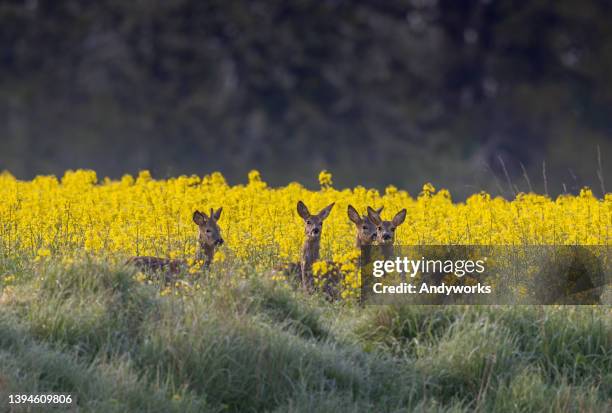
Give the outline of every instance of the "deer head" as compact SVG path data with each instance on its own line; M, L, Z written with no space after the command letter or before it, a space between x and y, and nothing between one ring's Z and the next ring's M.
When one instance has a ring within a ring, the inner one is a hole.
M357 231L356 241L357 247L360 247L370 245L377 239L377 227L367 215L361 216L352 205L349 205L347 210L349 219L354 223ZM384 207L381 207L374 211L379 215Z
M321 236L323 222L329 215L335 203L333 203L322 209L318 214L314 215L310 214L309 210L303 202L299 201L297 204L297 210L298 214L304 221L305 226L304 229L307 240L313 241L315 240L319 240Z
M221 231L217 223L221 215L222 208L220 208L215 211L211 208L210 212L210 216L205 213L196 210L193 215L193 221L199 228L198 242L201 249L210 249L222 245L224 241L221 235Z
M406 215L406 209L403 209L397 213L391 221L382 220L380 213L368 207L368 218L377 226L377 243L381 245L393 245L395 240L395 229L404 222Z

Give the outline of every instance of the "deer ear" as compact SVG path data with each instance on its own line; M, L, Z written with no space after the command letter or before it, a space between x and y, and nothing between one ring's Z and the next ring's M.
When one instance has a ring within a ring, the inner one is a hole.
M355 208L351 205L348 205L347 213L350 220L357 225L360 225L362 220L359 214Z
M403 209L397 213L394 217L392 221L393 225L397 227L403 223L406 217L406 213L407 213L406 209Z
M222 211L223 208L221 207L215 211L213 215L212 215L215 221L218 221L221 215Z
M205 225L208 220L208 218L206 214L196 210L193 214L193 220L196 225Z
M297 211L299 216L305 220L310 219L311 215L308 209L305 204L301 201L298 201L297 206Z
M384 206L382 206L376 210L376 212L379 216L380 214L384 208Z
M322 210L319 212L318 217L322 220L326 219L329 215L332 209L335 204L335 202L327 206Z
M370 207L368 205L367 209L368 217L372 223L373 223L378 226L379 225L382 223L382 220L378 212L374 210Z

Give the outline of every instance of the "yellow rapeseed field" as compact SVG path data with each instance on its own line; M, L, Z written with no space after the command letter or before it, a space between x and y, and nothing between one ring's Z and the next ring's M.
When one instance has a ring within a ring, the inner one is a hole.
M216 255L216 261L222 261L229 255L264 267L280 261L298 261L303 238L303 223L296 213L296 201L303 200L314 212L334 201L336 204L329 218L324 223L320 257L342 263L342 270L350 275L346 280L347 285L357 288L355 230L347 215L347 207L350 203L363 213L368 205L374 207L385 206L382 217L388 220L403 207L408 210L406 222L397 229L396 243L403 245L432 244L525 245L612 245L612 193L598 200L587 187L578 196L563 195L555 199L535 194L521 194L511 201L484 193L475 194L462 203L454 203L449 192L443 189L438 191L430 184L425 184L421 193L415 197L390 185L383 193L359 186L351 189L334 189L331 174L323 170L319 176L320 190L310 190L298 183L276 188L268 186L256 170L248 174L248 184L229 186L220 172L205 176L184 176L163 180L153 179L148 171L143 171L135 178L127 174L121 180L99 179L93 170L66 171L61 179L51 176L39 176L30 181L20 181L5 171L0 177L0 243L4 255L30 255L39 260L49 256L66 258L85 253L123 260L129 255L151 255L173 258L191 258L195 255L197 229L192 220L193 211L224 207L220 223L226 244ZM315 273L324 270L324 262L315 266Z
M280 258L297 259L303 238L303 225L295 210L296 201L303 200L313 212L332 202L337 203L323 228L322 257L334 258L354 250L354 226L348 219L346 210L349 203L364 213L367 205L374 207L384 206L383 218L389 219L401 208L408 209L406 223L398 228L397 243L405 245L426 244L545 245L575 244L606 245L612 244L612 194L607 194L603 200L596 198L587 187L577 196L563 195L555 199L535 194L520 194L511 201L484 193L475 194L463 203L454 203L449 192L443 189L438 191L430 184L424 185L422 192L415 197L390 185L383 193L359 186L352 189L333 188L331 174L324 171L318 176L321 188L313 192L296 182L279 188L269 187L257 171L250 172L247 185L229 186L220 172L205 176L185 176L164 180L153 179L148 171L143 171L135 178L127 174L121 180L99 179L93 170L66 171L61 179L51 176L39 176L30 181L19 181L7 172L0 175L0 244L7 253L54 254L68 255L83 251L119 255L147 254L168 257L189 257L195 253L196 228L192 221L192 212L197 209L208 212L210 208L223 207L223 214L219 222L229 251L237 257L246 257L257 251L276 251Z

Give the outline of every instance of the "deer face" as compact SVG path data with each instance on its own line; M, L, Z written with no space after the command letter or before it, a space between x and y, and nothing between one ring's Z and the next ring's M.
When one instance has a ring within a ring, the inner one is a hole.
M348 216L350 220L354 223L357 231L357 239L358 245L364 246L367 245L371 245L377 238L377 226L371 221L367 215L363 216L360 216L356 209L352 205L348 205ZM375 211L378 215L382 211L383 207L381 207Z
M199 228L198 242L199 242L201 248L209 247L214 247L222 245L224 241L221 235L221 232L217 222L220 217L223 208L220 208L216 211L214 213L212 208L209 216L202 212L196 210L193 215L193 221Z
M368 207L368 216L372 222L377 226L377 236L376 240L379 245L393 245L395 238L395 229L404 222L406 215L406 209L403 209L397 213L391 221L385 221L381 219L380 214L376 211Z
M322 231L323 222L329 215L335 203L330 204L315 215L310 214L309 210L303 202L299 200L297 207L298 214L304 221L305 227L305 234L308 240L315 240L320 239Z

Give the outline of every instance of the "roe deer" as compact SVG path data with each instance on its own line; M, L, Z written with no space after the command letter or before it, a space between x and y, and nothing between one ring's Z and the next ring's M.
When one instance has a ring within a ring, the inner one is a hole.
M376 244L381 246L383 256L386 259L392 258L394 255L395 231L397 227L403 223L406 217L407 210L405 208L401 210L389 221L383 220L380 215L380 211L376 211L369 207L368 208L368 216L372 222L376 225L377 231ZM402 282L406 282L406 274L401 272L400 277Z
M356 238L355 245L365 255L361 258L369 262L370 253L369 248L377 238L377 228L367 215L361 216L352 205L348 205L347 214L350 220L355 224L356 230ZM341 295L341 284L345 277L345 275L342 270L342 263L331 261L326 261L326 272L319 274L320 280L319 286L327 299L333 301L340 299ZM384 207L381 207L375 211L379 214ZM359 259L354 264L359 265Z
M309 210L303 202L299 201L297 204L297 210L298 214L304 221L305 226L304 230L306 238L302 248L302 252L300 265L301 273L302 288L307 291L311 290L314 285L314 281L312 273L312 264L319 259L320 241L322 230L323 221L328 217L335 203L333 203L322 209L318 214L314 215L310 214Z
M371 220L367 214L362 216L357 211L352 205L348 205L347 213L350 220L355 224L357 232L356 235L356 247L359 248L371 245L377 238L377 227ZM384 207L381 207L374 211L379 215L382 211Z
M289 263L281 264L274 268L274 274L280 273L290 279L299 278L299 282L302 283L302 264L306 263L306 280L311 283L313 282L312 265L318 259L312 259L310 252L316 249L318 258L318 241L308 243L309 238L307 234L307 239L302 250L302 260L298 263L293 262ZM357 248L370 246L377 240L377 227L365 213L362 217L352 205L348 205L347 213L351 222L355 223L356 233L356 240L355 244ZM343 277L341 269L341 263L337 263L332 261L326 261L327 272L323 274L319 274L322 280L320 287L327 298L333 301L340 297L340 292L339 285ZM299 210L307 207L301 203L303 207L298 203L298 212L302 218L310 216L309 212L303 215ZM383 206L375 211L380 214L383 208ZM332 205L327 207L331 210ZM306 232L308 235L308 228Z
M197 225L199 230L197 247L196 252L196 260L203 260L205 268L209 267L213 260L215 249L224 243L217 221L221 217L222 207L215 211L211 208L209 216L202 212L196 210L193 215L193 221ZM186 261L179 259L171 259L149 256L135 256L127 259L126 264L133 265L144 272L163 272L165 281L172 281L174 277L187 267Z
M389 221L383 220L380 215L380 211L376 211L369 207L367 208L368 216L377 228L376 244L382 246L382 252L385 257L390 257L393 253L393 247L395 240L395 229L404 222L407 212L405 208L401 210Z
M355 224L356 232L356 237L355 246L366 256L362 259L369 260L369 248L376 239L377 235L377 228L371 221L367 215L361 216L358 212L352 205L348 205L347 210L348 219ZM342 270L342 263L331 261L326 261L326 273L319 274L320 280L320 286L327 299L331 301L338 300L341 296L341 284L345 277L345 275ZM379 213L384 209L382 207L376 211ZM355 264L359 265L358 259Z

